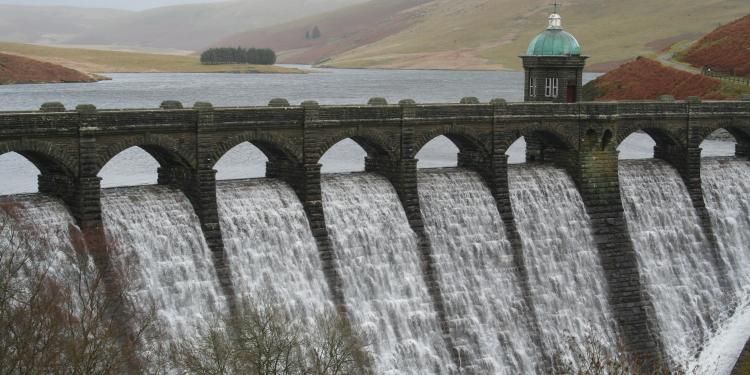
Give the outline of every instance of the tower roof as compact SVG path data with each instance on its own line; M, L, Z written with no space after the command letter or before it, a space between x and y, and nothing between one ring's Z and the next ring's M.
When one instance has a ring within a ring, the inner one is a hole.
M573 35L565 31L562 26L561 16L557 11L557 3L555 7L555 12L548 17L549 23L547 29L535 37L529 45L527 52L527 56L577 56L581 55L581 47L579 43Z

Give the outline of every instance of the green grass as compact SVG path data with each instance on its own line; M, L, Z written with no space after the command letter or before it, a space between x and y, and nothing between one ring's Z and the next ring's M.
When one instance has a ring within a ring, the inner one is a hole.
M62 65L75 69L91 73L133 73L156 72L197 73L304 73L300 70L276 66L258 65L201 65L197 56L157 54L86 49L53 47L27 44L9 43L0 42L0 52L15 54Z

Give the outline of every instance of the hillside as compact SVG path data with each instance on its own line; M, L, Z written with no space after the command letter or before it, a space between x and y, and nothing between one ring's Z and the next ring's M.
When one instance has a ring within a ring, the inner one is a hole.
M0 42L0 52L23 56L64 66L71 69L94 73L133 73L156 72L191 73L234 72L243 73L303 73L299 70L276 66L256 65L201 65L197 56L187 56L111 51L87 49L54 47Z
M431 2L429 0L378 0L319 15L306 18L276 27L236 34L213 44L219 46L257 46L272 45L275 50L281 51L280 61L307 64L314 64L328 58L349 51L362 45L375 42L395 32L403 30L416 22L421 11L420 5ZM322 36L317 39L309 39L304 36L318 26Z
M107 24L130 13L126 11L109 9L90 9L56 6L48 6L44 7L36 6L0 5L0 39L4 41L11 41L27 43L64 43L76 36Z
M94 76L71 69L62 66L17 56L0 53L0 85L15 84L46 83L94 82L101 79L101 77Z
M686 51L678 56L679 59L696 67L710 66L715 70L731 72L736 76L750 77L750 15L749 15L721 27L706 35L698 41Z
M551 8L548 0L437 0L414 2L404 0L405 6L398 6L398 0L374 0L369 3L339 10L323 15L236 35L216 43L232 42L247 46L261 43L280 52L281 62L306 63L326 60L326 65L339 67L493 69L501 68L520 69L519 55L524 53L529 41L546 27L546 18ZM564 26L579 39L592 64L608 63L650 53L661 48L664 40L676 41L690 38L750 12L750 2L743 0L631 0L626 2L615 0L571 0L566 1L562 11ZM322 36L329 34L330 39L311 42L305 41L304 28L317 24L334 25L343 20L353 24L341 29L321 27ZM383 10L370 20L367 12L375 8Z
M671 95L678 99L685 99L690 96L698 96L704 99L726 99L738 96L743 92L738 88L727 84L717 79L674 69L663 65L656 61L645 58L639 58L611 71L584 86L584 99L605 101L612 100L653 100L662 95Z
M182 50L199 50L217 40L242 30L264 27L337 8L345 4L351 4L362 0L280 0L276 1L258 0L241 0L214 3L171 6L152 9L132 13L70 39L66 43L82 45L123 46L131 47L166 48Z

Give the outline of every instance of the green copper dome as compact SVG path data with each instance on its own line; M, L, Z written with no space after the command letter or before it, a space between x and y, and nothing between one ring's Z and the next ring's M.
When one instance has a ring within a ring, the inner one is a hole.
M533 39L528 48L527 53L528 56L560 56L581 55L581 46L573 35L561 29L548 29L543 32Z
M549 18L549 25L547 29L532 40L528 47L527 56L577 56L581 55L581 46L573 35L563 30L560 15L554 12Z

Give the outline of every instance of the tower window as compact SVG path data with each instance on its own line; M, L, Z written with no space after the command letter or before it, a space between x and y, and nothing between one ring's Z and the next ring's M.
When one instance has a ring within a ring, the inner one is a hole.
M557 78L546 78L545 81L545 96L548 97L558 97L559 89L559 79Z
M532 77L530 78L529 79L529 96L531 97L535 97L536 95L536 79Z

